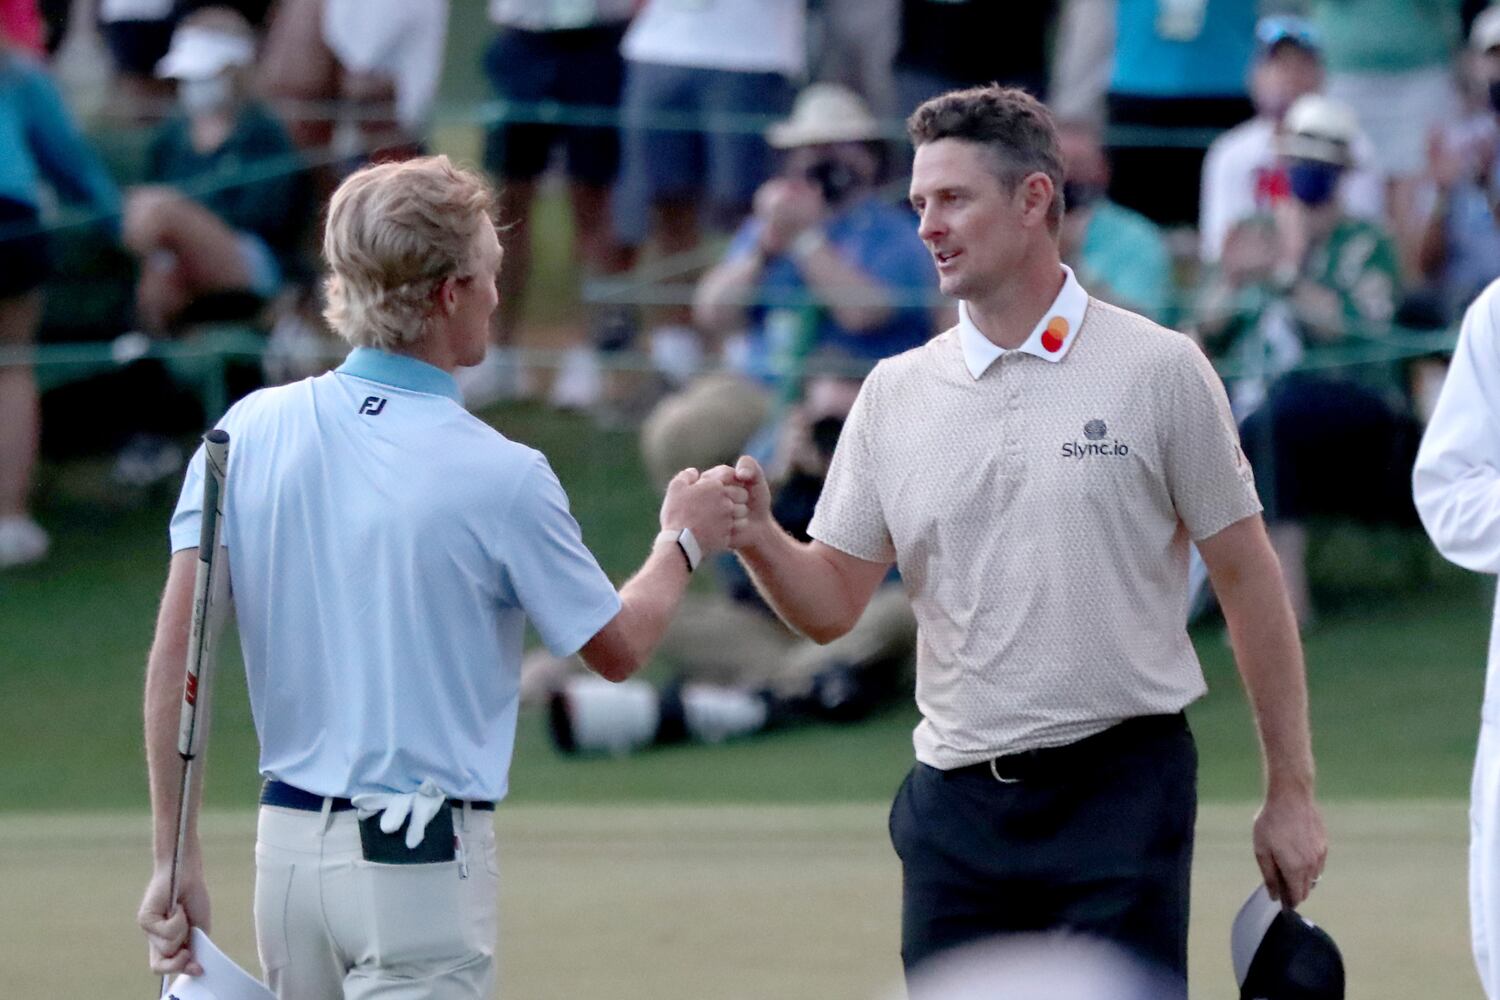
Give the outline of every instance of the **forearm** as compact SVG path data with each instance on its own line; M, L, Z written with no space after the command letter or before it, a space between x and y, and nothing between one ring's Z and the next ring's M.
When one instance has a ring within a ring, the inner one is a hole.
M170 863L176 842L178 809L183 761L177 748L191 610L193 569L196 563L196 550L176 553L156 624L156 635L149 655L144 696L144 727L153 828L153 857L159 866ZM195 789L191 800L184 854L189 859L197 857L197 788L201 786L201 769L195 769Z
M1250 564L1213 582L1228 624L1236 661L1253 711L1262 750L1268 796L1290 791L1311 794L1314 781L1314 763L1311 745L1305 667L1293 611L1280 582L1280 569L1268 545Z
M621 588L622 612L625 616L626 638L638 666L649 660L676 614L690 579L685 557L676 544L658 544L638 572Z
M688 584L689 574L684 555L675 545L657 544L638 571L620 590L621 608L614 618L582 648L581 656L589 668L607 680L618 682L629 678L649 661L681 603Z
M763 268L763 258L758 251L737 258L723 261L702 278L694 294L693 315L695 323L707 332L720 334L732 332L745 321L745 305L752 295Z
M888 321L893 311L892 293L889 289L846 260L825 242L799 259L798 265L809 286L826 305L836 322L847 331L857 333L875 329Z
M771 524L756 543L740 548L737 553L759 592L782 620L797 632L820 643L826 643L848 632L863 609L863 603L850 594L845 581L834 566L820 554L813 544L798 542L778 526Z

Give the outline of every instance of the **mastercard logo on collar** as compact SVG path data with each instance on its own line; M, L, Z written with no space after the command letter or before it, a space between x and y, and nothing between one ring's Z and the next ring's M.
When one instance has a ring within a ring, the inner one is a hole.
M1059 316L1054 316L1048 321L1047 325L1040 338L1042 347L1050 353L1055 353L1061 350L1065 343L1070 330L1070 325L1066 318Z

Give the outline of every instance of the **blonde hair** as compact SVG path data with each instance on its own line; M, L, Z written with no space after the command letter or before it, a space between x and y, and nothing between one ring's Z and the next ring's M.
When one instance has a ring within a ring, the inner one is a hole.
M346 179L331 197L322 250L331 272L325 283L327 305L323 314L331 328L352 345L390 350L416 342L425 334L434 291L444 279L463 276L475 263L475 242L484 225L493 225L495 194L484 176L456 166L445 156L430 156L363 168Z

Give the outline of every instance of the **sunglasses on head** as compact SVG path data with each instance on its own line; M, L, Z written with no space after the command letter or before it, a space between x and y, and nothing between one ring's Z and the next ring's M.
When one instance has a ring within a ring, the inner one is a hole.
M1301 18L1290 16L1272 16L1263 18L1256 24L1256 37L1259 44L1265 49L1269 49L1282 42L1291 42L1307 49L1320 49L1320 43L1318 34L1311 24Z

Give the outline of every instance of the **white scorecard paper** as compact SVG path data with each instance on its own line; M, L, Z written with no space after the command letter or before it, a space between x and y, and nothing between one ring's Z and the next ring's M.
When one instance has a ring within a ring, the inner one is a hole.
M203 975L195 977L183 973L168 988L165 1000L276 1000L275 995L262 983L236 964L213 944L202 930L193 928L191 949L194 957L203 968Z

